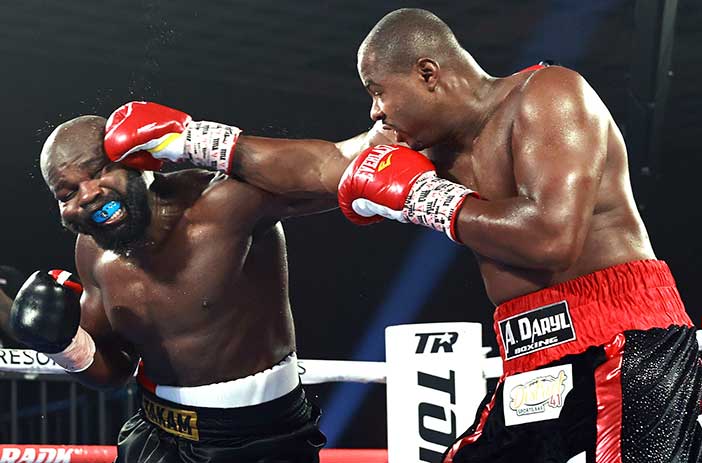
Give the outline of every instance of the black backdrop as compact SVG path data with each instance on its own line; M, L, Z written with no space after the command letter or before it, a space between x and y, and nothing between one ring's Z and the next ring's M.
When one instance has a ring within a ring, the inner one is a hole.
M434 11L450 24L463 44L492 75L505 75L547 57L580 71L600 94L622 126L626 121L625 97L633 34L633 0L584 2L556 0L415 1L248 1L71 1L28 0L0 3L0 129L3 153L0 157L1 264L11 264L27 272L42 267L72 267L72 236L60 228L56 208L39 174L37 159L43 140L58 123L81 114L107 114L118 105L133 99L150 99L188 111L193 117L237 124L251 134L341 140L369 127L369 101L355 73L355 49L370 28L384 13L401 6L420 6ZM393 223L357 229L346 222L338 212L287 221L291 287L301 358L351 358L375 311L387 295L388 286L424 231ZM644 215L657 255L670 263L694 321L702 321L702 298L697 269L702 254L697 236L700 157L697 139L702 92L696 80L702 70L699 3L692 0L680 0L673 59L674 76L663 138L661 175ZM491 309L469 250L457 249L454 259L414 321L482 321L486 345L495 346L490 330ZM375 385L337 445L385 447L384 388ZM311 388L323 405L330 395L331 385Z

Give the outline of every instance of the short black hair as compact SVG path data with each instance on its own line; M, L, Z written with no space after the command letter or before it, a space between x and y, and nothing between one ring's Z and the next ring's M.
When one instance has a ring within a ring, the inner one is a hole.
M375 63L392 72L405 72L410 70L417 60L424 57L435 59L441 64L444 59L455 57L463 52L453 32L445 22L427 10L411 8L404 8L393 11L382 18L372 29L366 37L359 48L359 53L373 54Z

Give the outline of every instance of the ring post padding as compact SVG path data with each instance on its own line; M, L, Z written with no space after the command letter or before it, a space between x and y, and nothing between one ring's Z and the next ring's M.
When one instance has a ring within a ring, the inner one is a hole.
M482 324L458 322L454 323L435 323L391 326L385 329L386 347L388 447L388 463L420 463L430 461L439 461L441 455L472 422L476 412L486 392L486 385L482 370L485 354L482 344Z

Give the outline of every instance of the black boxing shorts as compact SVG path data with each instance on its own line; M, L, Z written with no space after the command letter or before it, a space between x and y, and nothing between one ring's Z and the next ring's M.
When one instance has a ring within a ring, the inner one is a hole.
M504 371L493 394L486 397L477 414L474 424L444 454L443 463L489 462L552 463L626 463L699 461L702 429L698 423L702 385L702 374L695 331L681 301L670 271L664 261L648 260L618 265L508 301L496 309L494 326L500 348Z
M141 409L122 428L119 435L117 463L165 463L172 462L195 463L318 463L320 450L327 441L319 429L320 410L308 401L300 383L294 353L271 369L248 377L223 383L193 387L179 387L157 386L140 374ZM209 406L191 405L196 402L202 402ZM219 402L223 407L212 407Z

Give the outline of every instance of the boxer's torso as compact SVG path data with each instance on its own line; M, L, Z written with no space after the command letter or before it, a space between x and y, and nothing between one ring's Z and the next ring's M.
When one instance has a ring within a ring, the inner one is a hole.
M264 207L265 195L252 187L230 179L202 185L194 202L185 208L160 246L124 257L108 251L98 250L92 271L101 293L106 315L113 329L135 346L144 361L147 375L158 384L190 386L224 381L247 376L272 366L294 349L294 331L287 290L287 266L283 231L280 223L262 223L260 209Z
M603 268L628 261L655 258L645 229L635 205L629 179L626 149L621 134L608 113L609 124L605 166L598 190L593 214L582 251L574 264L565 271L554 273L515 268L479 255L477 257L488 295L495 304ZM518 195L513 168L511 131L525 82L530 74L522 73L504 79L507 86L505 99L489 117L470 149L457 153L447 153L449 162L442 162L443 155L438 151L432 153L439 175L465 185L477 191L488 201L514 197Z

